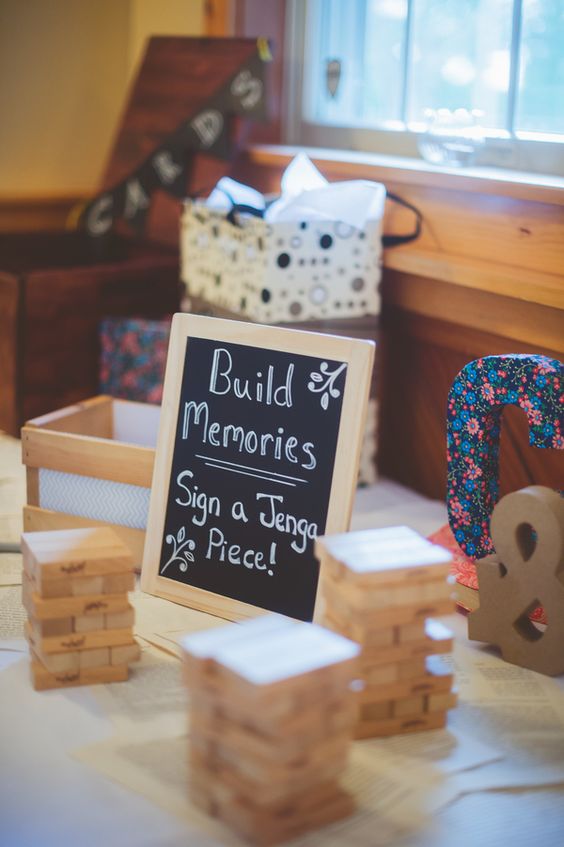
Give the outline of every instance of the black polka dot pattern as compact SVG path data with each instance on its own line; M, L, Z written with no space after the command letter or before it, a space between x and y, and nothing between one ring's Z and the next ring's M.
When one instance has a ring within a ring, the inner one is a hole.
M311 221L283 222L273 225L252 217L235 227L223 215L198 204L188 202L183 220L182 243L183 276L190 294L208 301L215 307L241 314L254 321L276 322L355 317L378 314L380 309L381 245L380 221L371 221L363 232L343 222ZM190 208L198 209L198 217L190 212Z

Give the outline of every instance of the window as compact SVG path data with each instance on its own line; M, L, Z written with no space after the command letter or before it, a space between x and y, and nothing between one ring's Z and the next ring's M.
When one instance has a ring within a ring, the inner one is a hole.
M309 0L293 3L293 36L303 31L303 73L293 81L301 84L293 112L299 116L290 129L291 141L321 146L336 146L418 156L417 139L429 127L430 110L461 109L473 114L487 143L479 151L477 163L564 174L564 0Z

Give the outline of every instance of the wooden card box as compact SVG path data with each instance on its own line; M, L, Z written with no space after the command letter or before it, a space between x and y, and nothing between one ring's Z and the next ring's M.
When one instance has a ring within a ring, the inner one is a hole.
M22 459L27 471L27 504L24 508L24 532L74 528L110 524L131 550L136 567L142 560L160 410L158 406L119 400L106 396L99 396L27 422L22 429Z
M177 254L168 248L147 243L130 241L117 236L110 241L98 242L78 232L58 233L0 234L0 428L16 436L24 421L97 394L99 390L99 325L102 318L114 316L160 318L177 310L179 299Z

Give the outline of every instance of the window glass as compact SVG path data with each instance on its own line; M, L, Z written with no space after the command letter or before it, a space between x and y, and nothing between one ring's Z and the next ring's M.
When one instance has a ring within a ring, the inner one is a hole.
M413 19L411 61L408 91L408 114L410 122L424 121L425 110L438 108L478 110L482 113L481 122L484 127L501 130L506 127L511 48L512 0L417 0L413 4Z
M367 15L364 30L363 56L364 62L364 75L365 117L366 121L384 126L391 122L400 121L404 117L401 113L405 40L405 26L407 18L407 0L371 0L367 5Z
M517 106L516 129L524 131L555 133L564 133L564 0L523 0L522 36L520 62L520 82Z
M306 60L310 84L306 87L305 106L306 117L312 121L337 125L383 125L401 120L401 104L405 23L407 15L407 0L320 0L310 5Z

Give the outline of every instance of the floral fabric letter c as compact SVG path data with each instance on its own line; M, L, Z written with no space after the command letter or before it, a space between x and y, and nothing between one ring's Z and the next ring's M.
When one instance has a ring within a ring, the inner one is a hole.
M527 416L529 427L529 441L532 446L564 450L564 363L539 355L511 354L480 358L466 365L457 375L449 392L447 414L447 460L448 464L447 501L450 527L458 543L467 556L478 560L494 551L490 530L490 517L499 498L499 452L502 414L505 405L518 405Z

